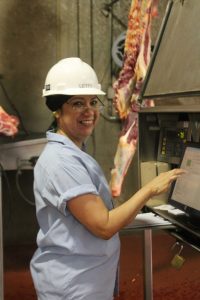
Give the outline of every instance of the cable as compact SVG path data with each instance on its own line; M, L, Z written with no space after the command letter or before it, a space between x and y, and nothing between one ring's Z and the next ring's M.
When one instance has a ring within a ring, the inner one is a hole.
M114 14L112 10L113 4L114 4L120 0L113 0L115 1L110 1L112 2L108 4L104 4L103 8L101 10L102 14L106 17L108 17L111 12L113 18L125 29L127 29L126 23L125 25L118 17L118 16Z
M23 200L32 206L35 206L35 203L28 199L23 192L21 188L20 183L19 177L22 173L22 169L23 167L32 165L31 161L27 160L23 160L25 161L19 165L16 174L15 180L16 182L16 186L19 193Z
M77 0L77 21L78 19L77 26L77 49L78 57L80 57L80 13L79 4L79 0Z
M103 118L108 121L111 122L121 123L121 119L119 117L106 114L102 112L100 113Z
M91 65L93 68L94 64L94 54L93 49L94 43L93 28L93 0L90 0L90 35L91 51Z
M57 41L56 46L56 56L57 60L59 60L61 56L61 51L62 47L61 42L62 41L61 38L61 5L59 0L57 0L56 3L56 24L57 22L56 37Z
M107 3L107 7L110 7L111 5L111 7L116 3L120 1L118 0L115 0L111 1L108 5Z
M0 172L1 172L3 177L4 177L6 184L8 188L8 194L9 192L8 201L8 216L7 220L9 220L10 222L11 218L11 203L13 199L12 189L11 188L8 177L4 168L3 167L3 166L0 162Z
M114 4L120 0L114 0L109 4L105 4L104 7L110 14L110 49L112 49L112 46L111 46L113 42L113 31L114 21L113 8L113 4ZM112 54L112 50L111 51L109 56L109 60L105 67L105 69L101 78L100 82L103 82L104 78L106 75L109 70L110 72L110 77L111 83L110 81L110 86L112 86L112 77L114 72L113 71L113 63ZM105 111L101 112L101 116L107 121L112 122L121 122L120 118L118 116L112 115L110 107L108 107L108 111L106 113ZM111 100L106 97L107 102L111 104ZM107 16L108 18L108 15Z

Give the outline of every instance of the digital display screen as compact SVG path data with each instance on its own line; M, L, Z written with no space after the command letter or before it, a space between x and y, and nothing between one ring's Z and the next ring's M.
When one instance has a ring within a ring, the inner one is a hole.
M177 204L178 202L185 211L187 207L189 207L199 212L200 212L200 148L187 146L185 149L182 161L181 162L180 167L186 170L188 172L177 179L172 191L171 196L171 200L175 201Z

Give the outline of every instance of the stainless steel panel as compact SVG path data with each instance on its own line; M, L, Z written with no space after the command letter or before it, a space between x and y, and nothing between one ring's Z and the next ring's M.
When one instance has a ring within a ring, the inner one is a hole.
M200 84L199 80L200 76L200 57L199 53L200 43L200 36L198 33L198 29L200 26L200 20L199 16L200 8L200 0L186 0L182 1L178 0L170 1L159 37L158 41L157 41L145 82L142 93L142 98L153 97L159 97L169 95L200 95Z

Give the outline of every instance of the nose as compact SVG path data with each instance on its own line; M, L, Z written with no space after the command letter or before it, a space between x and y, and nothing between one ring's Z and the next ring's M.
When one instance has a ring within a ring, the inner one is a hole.
M87 113L92 114L94 113L94 110L90 104L89 105L85 105L82 110L83 113Z
M94 112L95 110L94 106L93 106L89 103L85 103L83 107L83 108L84 113L86 111L90 111Z

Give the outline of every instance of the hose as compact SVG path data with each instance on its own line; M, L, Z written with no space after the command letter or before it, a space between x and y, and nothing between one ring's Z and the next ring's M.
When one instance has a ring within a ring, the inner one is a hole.
M34 206L35 206L35 202L34 202L27 198L22 190L20 183L20 182L19 178L22 173L22 168L26 166L30 166L31 165L32 167L32 163L28 160L25 160L22 164L21 163L19 167L18 165L18 167L15 178L17 190L18 190L19 194L25 202L27 202L29 205Z

